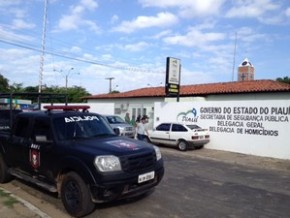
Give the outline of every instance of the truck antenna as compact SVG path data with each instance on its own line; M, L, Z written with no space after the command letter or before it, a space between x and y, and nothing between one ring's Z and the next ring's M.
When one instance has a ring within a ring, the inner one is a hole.
M43 24L42 41L42 52L40 58L40 63L39 80L39 85L38 92L41 93L42 88L43 72L44 61L45 49L46 34L47 14L47 8L48 0L45 0L44 3L44 9Z

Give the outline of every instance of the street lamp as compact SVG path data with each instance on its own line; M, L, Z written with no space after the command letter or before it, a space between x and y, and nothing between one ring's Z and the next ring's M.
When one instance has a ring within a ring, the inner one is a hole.
M72 70L74 70L74 69L72 66L68 71L68 72L65 76L65 88L67 92L68 84L68 78Z

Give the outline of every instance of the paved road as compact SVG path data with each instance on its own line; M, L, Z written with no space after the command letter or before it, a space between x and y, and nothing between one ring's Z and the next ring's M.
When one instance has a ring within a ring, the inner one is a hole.
M163 218L211 217L282 217L289 217L290 211L290 177L289 162L286 162L286 169L281 170L273 167L273 163L285 164L273 159L264 162L259 158L243 156L244 164L238 163L242 156L233 156L226 152L221 154L228 156L226 161L219 161L206 151L196 151L180 152L173 149L162 148L166 170L164 179L154 192L144 198L125 201L102 205L97 207L96 211L92 214L87 216L87 218L99 217L106 218L112 217L127 218L132 217L145 218ZM16 181L13 183L20 186L27 192L39 198L43 202L48 202L54 206L57 210L64 212L63 208L59 199L52 195L33 189ZM58 218L67 217L64 213L61 217L58 213Z

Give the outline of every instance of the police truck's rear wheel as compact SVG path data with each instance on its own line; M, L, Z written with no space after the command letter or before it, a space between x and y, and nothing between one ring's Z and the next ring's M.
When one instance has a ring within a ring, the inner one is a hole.
M8 168L1 154L0 155L0 183L5 183L10 181L14 178L8 173Z
M90 213L94 210L95 205L91 200L89 190L87 186L83 180L78 174L74 172L70 172L64 176L61 186L61 197L63 204L65 208L69 214L75 217L81 217Z

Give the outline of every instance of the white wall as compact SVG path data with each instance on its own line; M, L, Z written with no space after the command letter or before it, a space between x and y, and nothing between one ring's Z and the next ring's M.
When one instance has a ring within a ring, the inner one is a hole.
M90 105L90 110L88 111L101 114L106 115L110 115L114 114L114 107L115 107L114 103L88 103L89 107Z
M149 120L148 127L151 128L153 127L154 107L154 103L155 101L160 102L164 101L164 98L154 97L150 98L133 98L105 99L88 99L88 103L91 104L107 103L114 102L115 111L112 113L118 115L123 118L124 118L126 113L129 112L130 116L131 119L133 115L135 115L134 119L135 120L136 119L138 114L144 115L145 113L150 118ZM135 110L135 114L133 113Z
M278 158L283 159L290 159L290 142L289 138L290 130L290 100L258 100L254 101L233 101L187 102L155 103L154 109L154 128L160 123L172 121L175 122L195 123L210 130L211 142L204 147L209 148L223 150L248 154Z
M89 111L92 112L101 114L105 115L109 115L114 114L114 103L68 103L68 105L86 105L90 106L90 107ZM48 103L43 103L42 102L41 107L43 110L43 106L48 105L52 105ZM62 103L55 103L57 104L52 104L55 105L65 105Z

